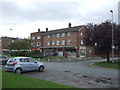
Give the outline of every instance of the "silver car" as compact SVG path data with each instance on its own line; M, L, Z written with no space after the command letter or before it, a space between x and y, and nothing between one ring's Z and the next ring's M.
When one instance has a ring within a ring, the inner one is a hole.
M10 57L8 57L4 55L0 55L0 64L5 65L7 62L9 58Z
M40 62L39 62L36 60L32 58L28 57L13 57L15 58L11 58L8 60L6 65L5 68L6 71L10 71L20 74L23 72L28 71L38 70L40 72L44 71L44 64Z

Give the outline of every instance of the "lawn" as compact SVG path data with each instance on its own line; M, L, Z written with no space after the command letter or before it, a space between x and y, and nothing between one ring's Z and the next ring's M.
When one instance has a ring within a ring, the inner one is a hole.
M9 72L2 71L2 87L5 88L73 88L75 87L62 85L55 83L45 80L42 80L34 78L29 77L22 75L17 74Z
M94 64L101 67L110 68L120 69L120 60L115 60L115 63L104 61L106 62L100 62Z

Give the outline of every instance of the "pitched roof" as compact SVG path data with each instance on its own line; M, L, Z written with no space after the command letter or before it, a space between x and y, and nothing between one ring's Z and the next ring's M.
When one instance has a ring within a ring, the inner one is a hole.
M84 27L86 25L82 25L80 26L76 26L68 28L58 29L49 31L43 34L44 35L54 34L59 33L71 32L78 31Z

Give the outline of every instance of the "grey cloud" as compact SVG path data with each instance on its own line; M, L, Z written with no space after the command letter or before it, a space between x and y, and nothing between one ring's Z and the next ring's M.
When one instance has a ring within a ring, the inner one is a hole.
M29 9L20 8L16 5L14 3L8 2L3 2L2 6L3 12L3 17L7 19L5 20L11 20L7 22L17 23L14 21L21 22L22 22L22 20L30 21L31 23L31 21L40 20L49 20L56 21L60 20L64 21L69 19L76 18L76 15L79 15L79 12L77 12L78 7L76 6L78 6L77 3L66 3L60 2L62 3L58 2L44 3L39 3L35 2L33 3L35 7L34 8L29 10Z

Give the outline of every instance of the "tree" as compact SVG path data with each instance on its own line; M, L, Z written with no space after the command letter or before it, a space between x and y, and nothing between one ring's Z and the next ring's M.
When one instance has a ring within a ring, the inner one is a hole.
M29 38L21 40L17 40L11 44L11 48L13 49L17 49L18 51L22 49L31 49L32 47L31 42L32 44L33 40Z
M97 24L93 25L94 24L88 24L87 27L86 35L84 39L84 41L85 45L90 46L94 46L95 48L95 54L100 55L106 55L107 59L107 61L110 61L109 57L111 53L112 41L112 26L110 21L105 21L98 25ZM117 25L116 24L115 22L114 25L114 43L115 47L119 48L116 50L115 48L116 52L118 50L120 50L120 41L119 43L120 39L120 30L119 30Z

